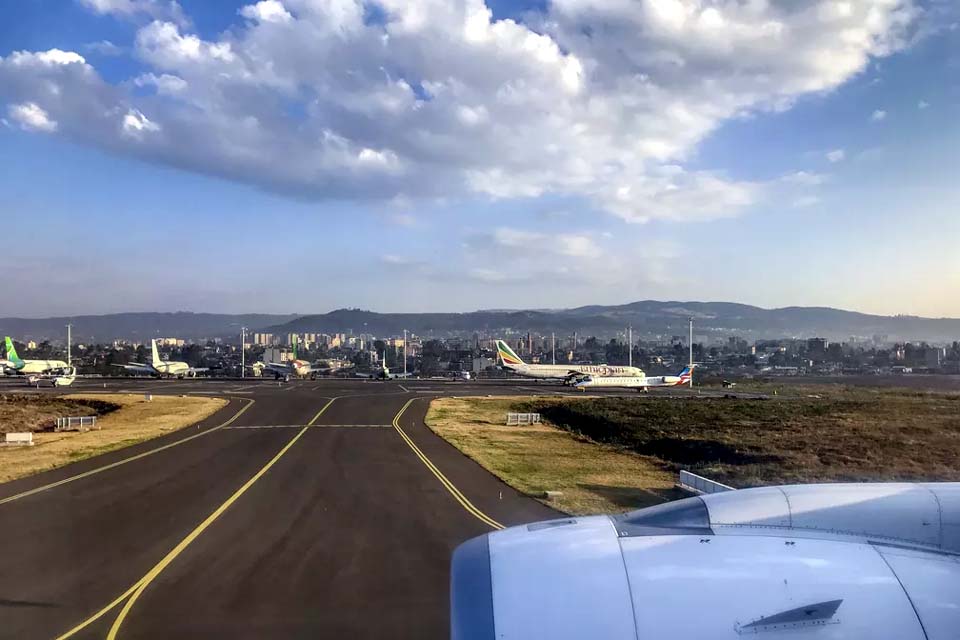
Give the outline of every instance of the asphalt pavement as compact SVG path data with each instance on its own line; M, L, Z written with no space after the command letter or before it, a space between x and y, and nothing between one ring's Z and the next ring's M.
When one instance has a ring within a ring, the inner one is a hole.
M557 386L424 381L373 382L348 380L299 381L281 385L272 381L80 380L65 392L125 390L132 393L203 394L230 397L230 404L203 423L135 446L0 486L0 638L318 638L445 638L448 634L448 580L450 553L462 541L497 527L557 517L557 513L509 488L424 427L423 420L430 398L438 396L557 392Z

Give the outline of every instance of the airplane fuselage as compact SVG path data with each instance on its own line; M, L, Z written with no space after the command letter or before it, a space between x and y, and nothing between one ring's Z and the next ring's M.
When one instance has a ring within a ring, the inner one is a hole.
M12 362L8 361L7 367L14 370L18 374L28 375L29 374L40 374L57 369L66 369L68 366L66 362L55 360L21 360L17 362Z
M602 365L582 365L572 364L568 365L504 364L505 368L521 376L542 379L566 379L570 377L571 373L578 374L596 376L644 377L644 372L637 367Z
M574 382L573 386L580 389L589 388L635 388L639 390L645 390L649 388L664 387L674 387L689 383L689 377L666 375L664 376L650 376L630 377L626 376L594 377Z

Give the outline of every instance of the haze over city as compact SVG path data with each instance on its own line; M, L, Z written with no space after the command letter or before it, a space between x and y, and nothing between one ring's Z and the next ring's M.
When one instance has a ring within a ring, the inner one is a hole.
M147 310L306 313L353 306L384 311L458 311L482 308L558 308L646 299L727 300L764 306L825 305L873 313L960 317L956 166L960 147L957 8L953 2L738 4L698 7L667 1L638 5L560 0L548 3L399 1L323 3L267 0L259 3L129 0L10 3L0 29L0 185L5 265L1 288L8 315L37 316Z

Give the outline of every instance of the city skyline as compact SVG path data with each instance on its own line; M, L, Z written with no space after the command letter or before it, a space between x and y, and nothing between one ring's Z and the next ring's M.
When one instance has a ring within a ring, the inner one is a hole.
M0 30L0 159L6 266L1 279L7 316L40 317L138 311L317 313L350 306L388 312L561 308L642 300L729 300L763 307L826 306L878 314L960 317L958 252L960 190L954 178L960 130L954 118L960 98L957 8L948 2L698 5L680 2L419 2L310 3L305 0L218 3L135 0L41 1L12 6Z

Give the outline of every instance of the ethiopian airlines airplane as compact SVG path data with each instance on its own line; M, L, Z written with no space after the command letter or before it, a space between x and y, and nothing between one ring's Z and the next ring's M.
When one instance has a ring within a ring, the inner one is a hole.
M565 365L554 365L526 364L503 340L497 340L498 355L505 368L519 375L526 377L546 379L558 379L568 381L573 381L582 376L593 376L597 377L614 376L629 378L634 377L643 378L645 374L642 370L636 367L622 366L571 364Z
M635 388L642 393L653 387L672 387L692 384L692 375L694 364L686 367L676 376L650 376L632 377L620 376L604 377L586 376L573 382L573 386L580 389L603 387L610 388Z

